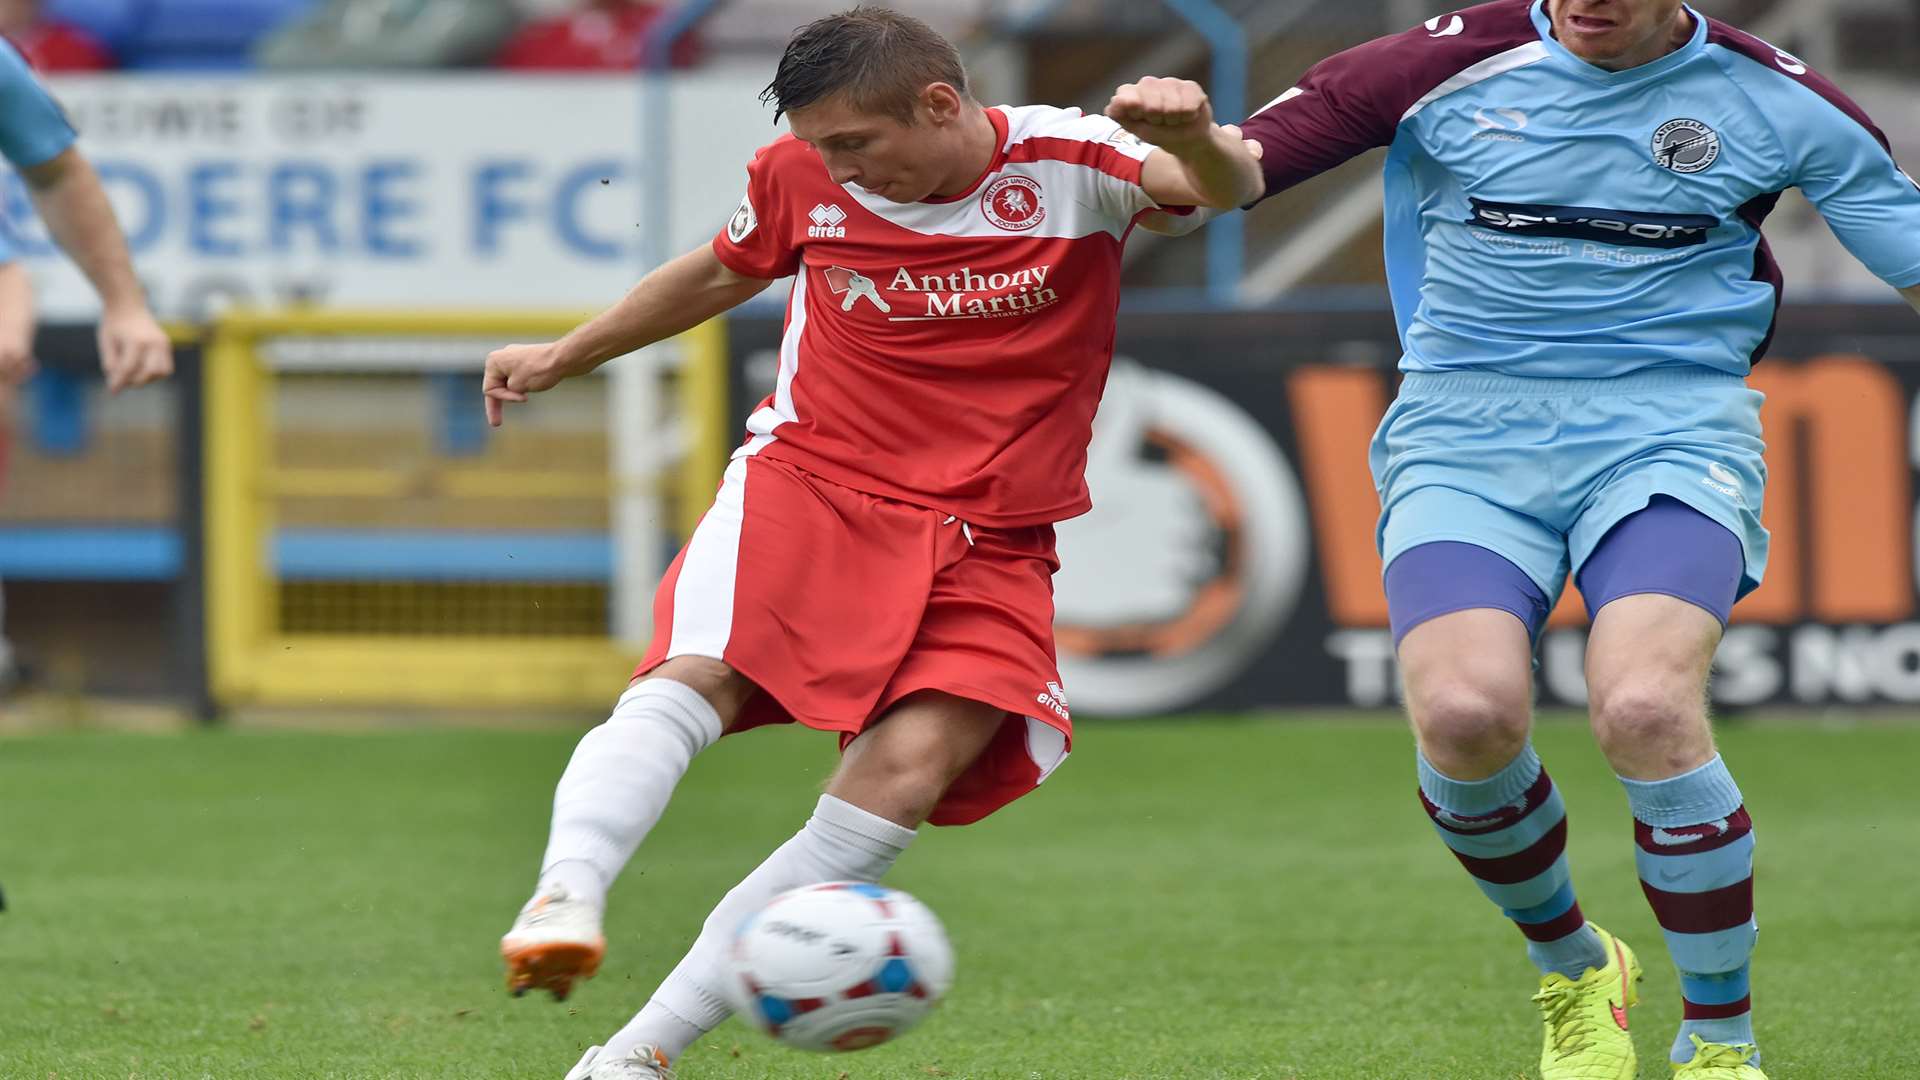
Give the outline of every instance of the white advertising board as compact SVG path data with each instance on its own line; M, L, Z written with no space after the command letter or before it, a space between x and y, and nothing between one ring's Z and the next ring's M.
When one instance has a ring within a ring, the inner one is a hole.
M665 84L667 139L649 147L648 93L640 77L536 76L466 73L406 77L121 75L50 78L49 84L82 133L81 148L100 171L158 312L191 318L233 301L270 305L303 300L330 306L405 308L593 308L613 300L645 269L648 252L675 253L710 239L738 204L752 151L778 134L756 94L767 73L723 70L672 76ZM33 271L42 319L86 318L98 307L82 276L49 243L16 176L8 174L0 234ZM667 193L655 192L656 154L666 154Z

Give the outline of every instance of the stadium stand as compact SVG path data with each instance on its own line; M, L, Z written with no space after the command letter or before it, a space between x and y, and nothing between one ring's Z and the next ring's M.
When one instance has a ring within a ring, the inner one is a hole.
M309 10L313 0L49 0L42 6L45 19L86 32L112 53L122 68L154 70L217 70L250 67L251 50L262 37Z
M641 63L648 36L669 8L642 0L594 0L524 24L509 37L495 61L498 67L517 70L631 70ZM687 34L675 44L673 59L674 66L692 66L700 56L696 37Z
M0 3L0 32L17 46L36 70L43 72L73 72L107 70L116 66L116 59L103 43L85 29L43 16L39 0L6 0Z
M418 69L481 64L490 59L519 22L520 15L510 0L328 0L302 19L260 42L254 56L263 67L285 70L328 69Z

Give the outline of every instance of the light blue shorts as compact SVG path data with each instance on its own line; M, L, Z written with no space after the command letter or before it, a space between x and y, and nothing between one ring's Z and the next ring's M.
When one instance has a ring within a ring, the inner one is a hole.
M1409 373L1371 442L1370 465L1382 508L1377 537L1384 565L1412 547L1435 541L1460 541L1488 548L1516 564L1553 600L1613 526L1660 494L1680 500L1724 526L1740 539L1744 560L1740 597L1759 585L1765 568L1769 537L1760 522L1765 473L1759 411L1763 395L1747 387L1743 377L1696 367L1654 369L1612 379L1550 379L1474 373Z

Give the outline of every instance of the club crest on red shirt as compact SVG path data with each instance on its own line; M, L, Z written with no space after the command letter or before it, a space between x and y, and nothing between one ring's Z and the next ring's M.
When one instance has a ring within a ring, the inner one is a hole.
M988 186L981 196L981 208L988 220L998 228L1009 231L1024 231L1034 228L1044 219L1046 212L1042 202L1042 192L1037 182L1025 176L1014 175L1001 178Z

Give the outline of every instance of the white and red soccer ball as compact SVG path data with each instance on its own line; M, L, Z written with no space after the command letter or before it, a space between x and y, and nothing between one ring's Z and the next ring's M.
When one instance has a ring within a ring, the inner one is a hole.
M800 888L779 895L739 927L727 956L726 987L736 1013L789 1047L819 1051L848 1051L867 1048L897 1037L920 1021L951 987L954 969L953 951L941 923L926 906L904 892L866 883L838 882Z

